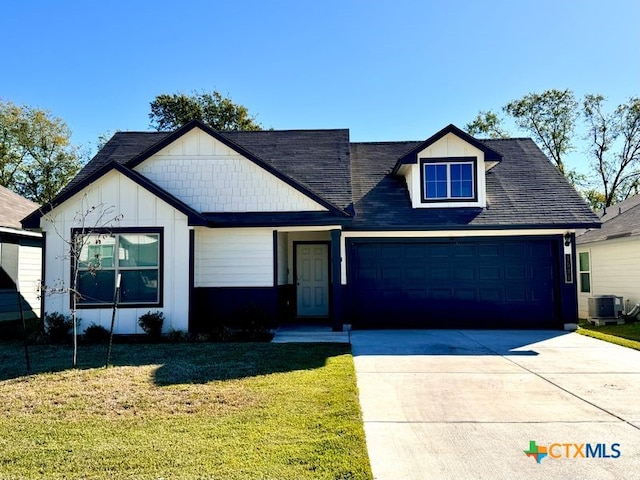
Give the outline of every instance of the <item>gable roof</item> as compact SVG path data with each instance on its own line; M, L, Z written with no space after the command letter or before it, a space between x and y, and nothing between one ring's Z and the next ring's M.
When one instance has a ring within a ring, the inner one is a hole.
M452 124L450 124L423 142L417 143L413 148L398 159L392 171L393 174L397 174L399 169L402 165L415 164L418 162L417 154L450 133L455 135L483 152L485 156L485 161L489 161L498 162L502 160L502 155L489 147L484 143L476 139Z
M478 140L486 150L490 150L503 159L486 174L487 208L439 208L413 209L403 176L392 175L398 165L397 158L404 158L422 149L424 142L353 143L351 159L353 176L354 203L356 214L352 226L358 229L372 228L382 230L500 229L505 228L596 228L599 222L597 217L531 139L506 139L502 140Z
M39 205L4 187L0 186L0 227L6 227L19 229L22 228L21 223L21 219L38 209Z
M132 169L193 129L197 127L313 200L339 215L349 216L351 201L351 180L349 174L349 131L345 129L328 130L244 131L215 131L196 119L173 132L117 132L98 153L63 190L61 194L80 183L86 183L86 178L99 168L112 161Z
M630 236L640 235L640 193L623 201L609 207L601 213L602 227L597 230L589 230L585 232L577 237L577 244L582 244L612 239Z
M111 161L101 166L89 174L84 176L83 180L65 188L52 202L33 212L22 220L22 224L24 228L40 228L40 218L79 192L91 183L97 180L112 170L116 170L184 214L188 217L189 225L206 225L206 220L199 213L174 196L157 186L135 171L127 168L115 161Z
M114 168L188 215L192 224L217 226L282 225L288 221L306 224L342 225L346 228L365 230L410 230L544 228L595 228L600 224L597 217L531 139L477 140L451 124L426 141L349 143L349 130L309 130L216 132L196 121L174 132L117 132L97 154L43 212L31 214L24 225L36 228L41 215L67 199L93 181ZM273 212L229 213L197 212L135 171L134 167L195 127L201 129L329 209L323 214L304 212L282 214ZM486 153L486 159L498 164L486 173L487 208L440 208L418 209L412 208L405 179L395 174L400 166L416 159L419 151L451 132Z

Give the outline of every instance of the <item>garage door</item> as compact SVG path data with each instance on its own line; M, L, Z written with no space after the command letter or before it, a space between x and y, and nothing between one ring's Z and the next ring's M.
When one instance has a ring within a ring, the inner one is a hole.
M448 328L556 328L557 324L558 241L553 239L521 239L436 241L367 241L353 240L349 246L348 282L352 322L356 328L395 327Z

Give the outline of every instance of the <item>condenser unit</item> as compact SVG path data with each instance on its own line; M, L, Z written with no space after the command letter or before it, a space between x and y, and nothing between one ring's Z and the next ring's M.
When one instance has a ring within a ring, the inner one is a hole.
M597 325L612 323L621 324L625 322L620 318L623 311L623 297L614 295L599 295L588 298L588 311L589 321Z

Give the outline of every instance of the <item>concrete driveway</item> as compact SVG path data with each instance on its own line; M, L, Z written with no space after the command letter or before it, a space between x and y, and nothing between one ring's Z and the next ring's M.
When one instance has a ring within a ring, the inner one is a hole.
M495 331L429 330L425 331L353 331L351 338L368 449L375 480L419 479L640 479L640 352L572 333L556 331ZM544 446L547 450L547 457L526 456L524 450L543 453Z

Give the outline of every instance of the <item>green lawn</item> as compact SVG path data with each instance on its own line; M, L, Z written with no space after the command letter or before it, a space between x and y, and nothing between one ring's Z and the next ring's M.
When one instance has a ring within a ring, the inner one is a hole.
M636 322L619 325L595 326L585 321L581 321L579 325L578 333L596 338L613 343L621 345L638 350L640 350L640 323Z
M24 351L19 343L2 343L0 351L0 478L40 478L238 479L371 479L360 413L352 358L347 345L255 344L215 344L114 345L112 368L104 369L105 347L80 347L78 369L69 369L71 354L69 347L31 346L32 375L24 376Z

